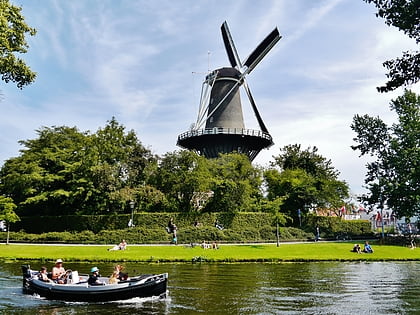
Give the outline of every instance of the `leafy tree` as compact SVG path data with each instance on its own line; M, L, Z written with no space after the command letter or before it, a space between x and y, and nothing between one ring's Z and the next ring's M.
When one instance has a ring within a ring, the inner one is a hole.
M208 168L208 164L205 158L187 150L169 152L164 155L161 160L153 181L155 187L159 190L164 193L169 203L169 207L174 211L179 211L190 212L196 210L193 204L193 198L196 193L201 192L209 191L209 186L211 175Z
M211 190L215 193L207 205L207 211L221 211L228 212L249 211L254 203L261 197L260 187L262 182L261 177L261 171L253 166L245 154L231 153L229 154L221 154L219 158L209 160L210 168L212 176Z
M10 223L14 223L18 221L20 221L20 219L14 211L16 207L16 206L11 198L2 196L0 194L0 221L4 220L5 222L6 220L7 232L7 239L6 244L9 244Z
M83 133L74 127L44 127L37 131L38 138L19 142L26 147L21 152L20 156L7 160L0 171L0 193L11 196L18 206L16 211L21 215L93 214L119 213L130 210L129 203L138 194L136 188L139 182L144 183L147 179L145 171L153 162L154 156L141 145L133 131L128 132L113 118L103 129L99 129L97 134Z
M19 142L26 147L19 157L12 158L6 161L0 172L0 187L2 192L12 197L19 207L17 209L21 215L58 214L68 214L77 209L78 200L86 197L84 193L88 182L78 175L84 167L83 162L87 144L85 139L86 135L79 132L76 128L62 127L42 128L37 131L38 135L37 139L23 141Z
M264 202L264 206L266 210L272 214L273 222L276 227L276 239L277 247L281 246L280 245L280 233L279 226L281 225L285 225L287 221L287 220L291 218L283 214L280 210L285 198L284 197L280 197L270 201L266 200Z
M420 96L410 91L406 90L403 95L390 102L391 110L395 111L398 117L398 122L389 127L378 117L373 117L366 115L355 115L351 127L358 135L353 139L357 144L351 148L360 151L360 156L367 155L375 157L374 161L367 164L367 172L365 180L369 193L363 196L364 200L371 204L376 204L382 207L385 204L394 211L398 217L411 217L420 214L420 168L419 164L420 158Z
M157 157L151 154L150 150L146 149L141 143L133 130L126 132L125 127L117 122L114 116L104 128L100 128L92 137L92 146L90 149L89 159L91 164L89 177L93 182L93 186L90 207L85 207L89 213L102 213L130 211L129 204L130 200L134 200L135 194L135 187L143 185L147 182L150 175L148 171L149 168L154 169L150 164L156 165L157 161Z
M385 23L390 26L394 26L405 33L411 38L415 39L418 45L420 42L420 15L419 11L420 5L420 0L363 0L368 3L374 3L378 9L377 16L385 19ZM420 80L420 51L411 52L407 51L403 53L402 57L387 61L382 64L390 71L387 75L389 79L385 86L376 88L381 92L388 92L394 90L398 87L416 83Z
M19 54L26 53L29 47L26 41L25 35L35 36L36 30L30 27L25 23L23 15L21 13L21 8L13 5L7 0L0 0L0 72L2 76L2 80L6 82L12 82L16 83L18 88L21 88L35 81L36 73L32 72L31 70L19 56Z
M294 222L298 222L298 215L299 209L303 215L311 208L335 208L340 206L348 195L349 191L348 185L343 181L338 180L339 173L332 165L331 161L318 154L318 149L315 147L302 150L300 145L295 144L286 146L280 150L280 154L274 158L274 162L271 163L271 167L264 172L264 176L267 186L267 196L269 200L275 200L278 198L284 198L280 209L294 220Z

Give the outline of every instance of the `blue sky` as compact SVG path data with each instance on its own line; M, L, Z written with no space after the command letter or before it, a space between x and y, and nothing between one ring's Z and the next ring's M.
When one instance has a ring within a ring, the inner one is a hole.
M382 62L400 55L403 50L418 49L414 41L376 17L374 6L359 0L275 0L209 1L179 0L175 1L95 0L11 0L15 4L22 6L27 23L38 31L36 36L29 39L30 51L23 57L38 75L36 82L20 91L12 84L1 84L2 98L0 105L3 113L0 118L0 162L19 154L19 140L36 138L36 130L43 126L76 126L81 131L95 131L113 117L130 130L134 130L143 144L159 155L178 149L176 145L177 135L187 130L197 117L201 84L207 71L229 65L220 33L221 23L227 21L240 56L243 60L276 25L283 37L248 77L248 82L265 123L276 145L258 155L254 163L266 166L284 145L299 143L304 147L316 146L324 157L332 160L333 164L341 173L340 178L348 182L353 193L362 193L366 159L360 159L357 152L351 150L354 134L349 126L355 113L377 115L390 124L395 120L395 114L389 111L389 102L402 94L402 89L386 94L378 94L375 87L385 82L386 78ZM242 96L246 128L259 129L244 95ZM420 94L420 85L410 87Z

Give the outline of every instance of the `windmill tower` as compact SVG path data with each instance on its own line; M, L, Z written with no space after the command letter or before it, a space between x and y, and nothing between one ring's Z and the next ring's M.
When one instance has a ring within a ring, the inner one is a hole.
M274 143L259 113L246 80L247 76L281 38L277 27L272 31L242 63L239 58L226 21L221 26L222 36L231 67L225 67L213 71L206 76L202 86L199 111L196 123L192 125L189 131L183 133L178 136L177 145L196 152L208 158L215 158L221 153L237 152L246 154L251 161L255 158L262 149L270 147ZM252 108L261 130L245 129L240 93L240 87L244 87Z

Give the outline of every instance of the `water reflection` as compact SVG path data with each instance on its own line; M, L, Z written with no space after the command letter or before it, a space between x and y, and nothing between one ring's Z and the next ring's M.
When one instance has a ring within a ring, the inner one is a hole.
M420 313L420 303L418 298L420 269L419 264L415 262L392 263L388 262L361 263L339 262L322 262L316 263L246 264L126 264L126 270L132 274L140 272L149 273L169 272L169 296L165 299L134 299L129 301L112 303L65 303L57 301L47 301L35 297L21 295L20 264L4 264L0 266L0 313L11 314L97 314L195 314L365 314L413 314ZM86 272L92 266L72 264L65 267ZM99 267L104 275L112 272L113 264L101 264ZM32 264L34 268L39 268L41 263Z

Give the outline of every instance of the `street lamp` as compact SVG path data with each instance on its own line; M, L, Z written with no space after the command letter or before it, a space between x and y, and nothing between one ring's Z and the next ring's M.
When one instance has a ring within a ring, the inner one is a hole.
M131 219L129 220L128 227L134 227L134 221L133 223L134 216L133 218L134 214L134 207L135 203L132 199L129 204L129 205L131 209Z

